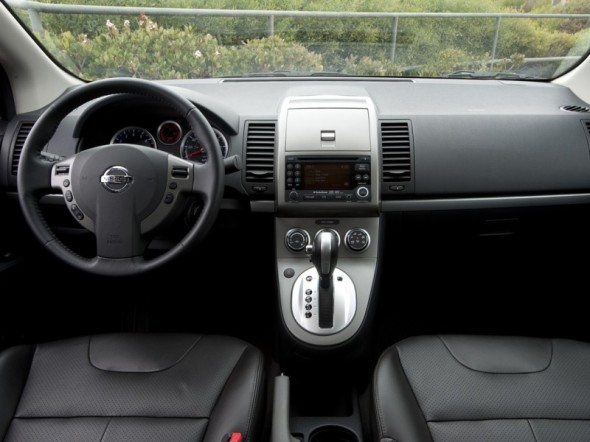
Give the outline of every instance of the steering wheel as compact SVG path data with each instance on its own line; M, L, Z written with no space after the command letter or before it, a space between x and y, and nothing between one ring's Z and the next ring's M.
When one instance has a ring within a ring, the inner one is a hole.
M161 85L144 80L122 78L101 80L77 87L60 97L46 110L33 127L23 147L18 169L17 183L19 200L25 219L36 236L49 251L68 264L81 270L100 275L131 275L155 269L174 259L191 246L197 244L206 234L216 218L221 203L224 186L224 172L222 159L215 135L205 117L190 101ZM129 144L109 144L82 151L71 157L57 163L48 161L41 156L41 151L54 134L61 121L73 110L91 100L114 94L128 94L152 99L172 108L185 118L194 133L207 149L207 163L197 164L149 147ZM87 230L95 234L97 255L92 258L82 257L71 250L58 239L45 220L40 209L41 196L58 191L62 193L69 212ZM191 194L199 196L202 201L201 213L192 228L174 247L154 259L146 259L144 255L151 234L168 221L176 217Z

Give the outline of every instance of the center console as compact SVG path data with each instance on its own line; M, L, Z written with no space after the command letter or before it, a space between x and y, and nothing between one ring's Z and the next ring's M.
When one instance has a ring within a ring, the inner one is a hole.
M280 367L291 376L291 390L287 376L277 378L272 442L293 442L292 433L305 442L331 441L360 442L362 437L357 394L359 374L354 367L360 353L355 350L363 340L358 338L367 328L379 259L380 226L379 207L379 170L378 125L375 107L370 98L362 95L340 96L305 95L286 98L279 114L277 153L275 163L276 201L275 235L280 312L286 338L281 349L288 362ZM310 372L314 378L314 388L310 390L308 386ZM311 351L317 358L307 358Z
M338 345L351 340L360 330L368 310L378 259L379 229L379 175L378 136L376 114L373 102L367 96L298 96L286 99L280 111L278 133L278 152L276 164L277 190L276 245L278 275L282 320L292 337L305 344L323 347ZM329 275L322 268L330 269Z

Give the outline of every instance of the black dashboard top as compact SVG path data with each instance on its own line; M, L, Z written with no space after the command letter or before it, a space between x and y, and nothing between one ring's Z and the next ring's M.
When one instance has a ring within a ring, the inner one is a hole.
M289 97L336 96L369 98L376 106L379 138L383 123L406 122L408 127L408 146L411 152L411 185L403 192L391 192L391 183L382 181L381 198L384 210L403 207L395 203L427 200L485 198L532 198L521 202L539 204L541 197L582 197L585 202L590 191L590 158L588 142L590 126L590 114L582 111L586 104L565 87L543 82L450 79L446 80L419 79L410 81L339 78L303 79L246 78L242 79L216 79L163 82L181 93L198 105L210 122L228 141L228 154L241 157L247 168L228 176L225 184L235 194L251 200L255 209L257 201L273 201L275 182L264 179L264 186L248 177L248 152L251 142L248 131L251 124L276 124L282 104ZM172 110L131 97L108 97L78 110L66 118L47 147L50 154L67 157L80 150L109 142L116 132L126 127L144 126L153 135L162 122L180 119ZM7 188L14 186L14 154L23 122L34 122L38 113L17 116L9 125L2 143L0 184ZM582 112L565 111L563 106L581 106ZM384 140L378 139L380 149ZM273 134L278 137L276 125Z

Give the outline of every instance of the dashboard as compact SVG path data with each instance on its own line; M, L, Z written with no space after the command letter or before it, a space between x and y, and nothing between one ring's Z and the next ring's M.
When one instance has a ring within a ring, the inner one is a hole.
M211 123L224 155L241 157L242 171L226 176L226 186L233 194L248 201L254 211L273 212L290 207L284 204L285 194L277 191L281 181L284 157L277 150L284 137L308 136L301 143L320 142L323 130L332 131L341 122L340 113L352 102L370 102L371 117L362 128L354 120L340 126L335 136L339 143L357 138L362 132L376 154L371 185L371 201L380 212L574 204L590 201L590 160L588 144L590 121L588 106L565 87L549 83L487 80L288 79L217 79L163 82L196 104ZM138 97L114 96L99 100L76 110L64 120L45 150L48 156L68 157L79 151L100 145L129 139L151 144L162 151L204 162L207 148L191 137L182 118L172 110ZM15 188L17 160L24 137L40 113L17 115L8 125L2 146L0 184L6 189ZM314 110L313 118L300 119L299 126L287 133L285 103L295 101ZM331 96L333 103L319 111L313 102ZM333 207L317 202L307 209Z
M289 329L299 340L319 345L335 345L350 338L358 330L369 307L379 256L381 215L418 212L579 205L590 204L590 108L567 88L549 83L488 80L310 79L275 79L247 78L163 82L198 106L215 131L219 146L203 146L175 110L141 96L111 95L88 103L65 117L43 153L52 162L96 146L113 143L140 143L195 162L206 161L208 148L220 148L223 156L240 157L242 165L225 176L225 208L243 208L275 216L275 248L283 319ZM305 325L308 305L290 306L296 278L284 277L284 270L302 274L309 265L305 249L323 228L330 228L343 243L339 268L351 276L357 314L340 324L340 333L319 335L316 326L307 330L293 319L298 316ZM2 186L14 190L20 150L39 112L17 116L6 128L1 154Z
M123 143L142 144L194 162L206 162L209 149L220 148L222 156L238 158L226 172L223 208L256 212L274 217L274 243L280 310L284 326L297 341L314 346L338 346L357 336L370 312L379 273L383 240L383 217L403 217L407 231L414 213L564 206L587 206L590 202L590 108L567 88L550 83L488 80L304 79L243 78L162 82L196 104L214 130L218 146L205 146L190 131L186 121L173 109L142 96L112 95L87 103L65 117L41 154L53 162L100 145ZM328 328L318 321L319 303L307 249L326 233L337 240L338 259L337 278L341 288L334 289L333 322ZM2 144L0 184L11 193L15 188L20 151L40 111L17 116L7 125ZM484 219L485 235L512 231L513 214ZM63 205L63 196L43 200Z

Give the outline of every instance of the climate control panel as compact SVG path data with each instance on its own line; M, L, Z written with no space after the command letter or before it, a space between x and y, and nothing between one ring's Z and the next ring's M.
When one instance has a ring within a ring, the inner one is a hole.
M364 228L357 227L346 230L344 234L344 244L348 250L354 253L359 253L364 251L369 247L371 240L370 235ZM291 252L304 252L306 248L311 242L311 237L309 232L302 228L291 228L285 235L284 244ZM329 229L334 231L338 237L338 245L340 245L340 235L336 229ZM323 229L318 229L317 232L313 232L314 236Z

